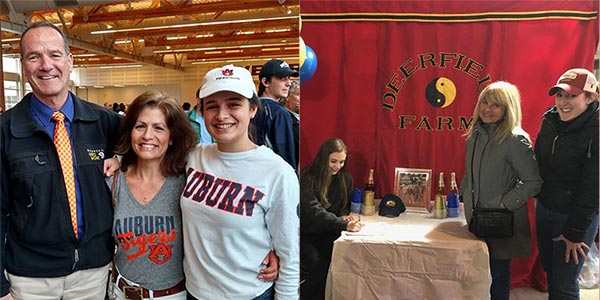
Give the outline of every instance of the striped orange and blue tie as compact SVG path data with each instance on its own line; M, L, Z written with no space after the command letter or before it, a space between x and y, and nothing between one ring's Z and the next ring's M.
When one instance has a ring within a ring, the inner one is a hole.
M71 221L76 238L78 235L76 202L75 184L71 145L68 133L64 122L65 116L62 112L57 111L53 113L52 118L56 123L54 131L54 143L57 150L61 166L70 209Z

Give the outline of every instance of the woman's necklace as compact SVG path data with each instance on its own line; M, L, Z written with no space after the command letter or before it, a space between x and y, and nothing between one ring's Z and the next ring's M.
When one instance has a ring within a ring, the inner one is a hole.
M164 181L164 178L159 179L160 182L156 182L150 181L145 186L150 188L145 188L144 183L141 179L138 188L140 193L142 197L142 203L147 204L158 191L154 189L158 187L160 190L160 187Z
M143 199L142 201L145 203L146 203L150 200L149 199L148 200L143 190L143 188L140 189Z
M137 192L134 196L137 200L139 202L144 205L149 203L152 199L158 192L160 188L163 184L166 178L163 177L159 178L147 178L147 181L144 181L141 177L135 176L135 180L136 181L132 182L133 186Z

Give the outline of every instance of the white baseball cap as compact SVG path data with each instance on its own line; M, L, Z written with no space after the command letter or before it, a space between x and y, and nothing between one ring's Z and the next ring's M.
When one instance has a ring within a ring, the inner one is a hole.
M242 67L235 66L230 64L217 68L213 69L206 73L200 90L199 97L204 98L218 92L224 91L228 91L236 93L248 99L252 98L255 93L256 95L256 87L251 74L248 70Z

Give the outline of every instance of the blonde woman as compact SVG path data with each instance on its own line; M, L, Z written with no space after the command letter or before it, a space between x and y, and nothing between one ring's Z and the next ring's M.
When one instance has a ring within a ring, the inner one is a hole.
M512 258L528 256L530 251L530 233L527 203L528 199L538 193L542 183L529 136L521 127L520 95L517 87L507 82L498 81L489 85L480 94L473 115L472 124L467 133L467 144L465 156L466 168L461 185L461 194L464 200L466 221L470 222L472 210L475 206L483 208L506 208L514 213L513 236L509 238L485 238L490 252L490 266L492 277L491 300L508 300L510 293L510 262Z

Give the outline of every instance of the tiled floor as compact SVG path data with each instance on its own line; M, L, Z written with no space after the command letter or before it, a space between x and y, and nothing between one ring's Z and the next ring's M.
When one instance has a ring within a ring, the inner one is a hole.
M547 300L548 294L537 290L532 288L517 288L511 290L511 294L510 299L513 300ZM599 289L580 289L580 300L600 300L600 294Z

